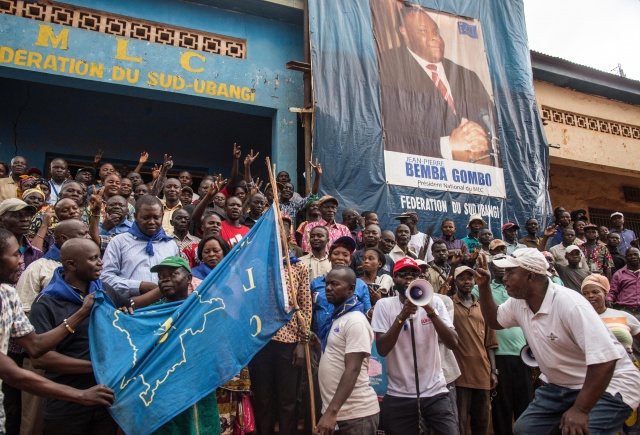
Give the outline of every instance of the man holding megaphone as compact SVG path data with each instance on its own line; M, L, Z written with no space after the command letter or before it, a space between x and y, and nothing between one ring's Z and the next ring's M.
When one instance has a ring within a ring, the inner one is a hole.
M394 288L399 294L378 301L373 314L372 327L376 335L377 352L386 358L386 368L388 380L388 389L382 403L382 425L387 435L397 435L424 433L427 426L436 434L449 435L458 433L458 428L442 369L438 346L438 338L450 349L457 347L458 339L442 299L433 298L433 289L427 281L417 279L421 271L415 260L405 257L396 262L393 271Z

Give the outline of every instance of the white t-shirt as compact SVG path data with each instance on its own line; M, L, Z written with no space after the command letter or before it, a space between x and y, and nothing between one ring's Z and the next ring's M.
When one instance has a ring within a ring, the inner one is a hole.
M408 244L408 249L412 250L416 255L419 255L421 249L424 245L427 238L427 234L420 232L416 234L411 236L410 240ZM429 243L427 247L424 261L428 263L434 260L431 250L433 243L433 238L430 238Z
M441 366L437 332L426 312L423 308L418 308L413 320L415 331L416 350L420 389L420 397L432 397L438 394L447 392L446 383ZM416 398L416 393L414 367L410 326L408 320L400 333L395 345L386 357L386 368L388 380L388 395L396 397ZM376 304L371 325L375 333L386 333L396 320L396 316L402 311L402 305L398 296L380 299ZM430 303L447 326L454 328L445 305L440 298L434 298Z
M511 298L498 308L498 321L503 328L521 326L543 374L542 379L547 382L571 389L582 389L588 365L596 364L617 360L614 373L606 391L613 395L620 393L625 403L635 410L640 402L640 373L627 356L623 347L610 332L588 301L579 293L556 284L549 280L549 287L539 311L534 315L525 300Z
M443 342L439 339L439 349L442 368L446 383L448 384L454 381L461 375L461 372L454 354L452 350L446 347ZM445 306L452 324L454 320L454 305L452 299L445 295L435 293L434 297L442 300Z
M363 352L370 355L374 337L373 332L364 314L358 311L353 311L339 317L332 324L327 341L327 345L320 361L318 377L322 402L322 413L326 412L327 408L334 396L341 378L345 371L345 354ZM379 406L376 393L369 384L368 368L369 364L369 355L363 361L356 383L351 394L338 413L336 420L340 421L373 415L379 412Z

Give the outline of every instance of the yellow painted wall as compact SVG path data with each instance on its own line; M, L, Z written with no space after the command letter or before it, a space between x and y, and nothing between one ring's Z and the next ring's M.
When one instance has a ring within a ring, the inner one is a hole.
M545 131L548 143L561 145L559 149L550 148L550 162L554 163L640 178L640 140L590 130L547 120ZM545 106L579 114L636 126L640 126L640 107L574 91L543 82L535 81L534 86L539 108Z
M581 168L552 164L550 170L550 182L549 191L553 207L562 206L568 210L583 209L587 210L591 207L640 213L640 203L625 202L622 190L622 185L640 187L640 179L588 170Z

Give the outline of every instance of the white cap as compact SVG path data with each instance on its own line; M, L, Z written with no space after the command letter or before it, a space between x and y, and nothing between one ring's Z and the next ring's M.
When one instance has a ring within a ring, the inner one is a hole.
M481 221L484 227L485 226L486 228L487 224L486 222L485 222L480 214L475 214L471 215L468 222L467 227L468 228L470 227L470 223L476 220Z
M616 216L619 216L624 217L623 213L619 212L615 212L610 215L610 219L611 219Z
M461 274L465 272L469 272L473 274L473 269L467 266L459 266L458 268L457 266L454 272L454 279L455 279Z
M569 253L578 250L579 252L580 248L580 247L576 245L569 245L565 250L566 253Z
M523 248L515 251L509 256L503 259L493 260L494 265L501 268L511 268L520 267L534 273L542 275L547 275L547 270L549 265L543 254L539 250L532 248Z
M423 260L419 259L414 260L419 267L424 267L425 265L428 269L430 267L428 263Z

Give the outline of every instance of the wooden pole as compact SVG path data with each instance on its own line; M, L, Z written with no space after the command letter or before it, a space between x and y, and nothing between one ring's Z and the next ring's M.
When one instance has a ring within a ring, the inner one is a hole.
M288 253L288 241L286 237L284 226L282 218L282 213L279 206L279 201L276 183L276 180L273 174L276 173L275 163L272 170L270 159L268 156L266 159L270 181L274 197L272 207L275 208L276 215L282 237L281 238L282 249L284 254L287 268L287 275L291 292L291 298L298 324L303 326L305 333L309 331L308 326L300 310L295 289L297 288L293 275L290 261ZM316 427L315 402L313 380L310 355L309 340L306 341L305 348L305 355L309 388L311 410L312 428Z

